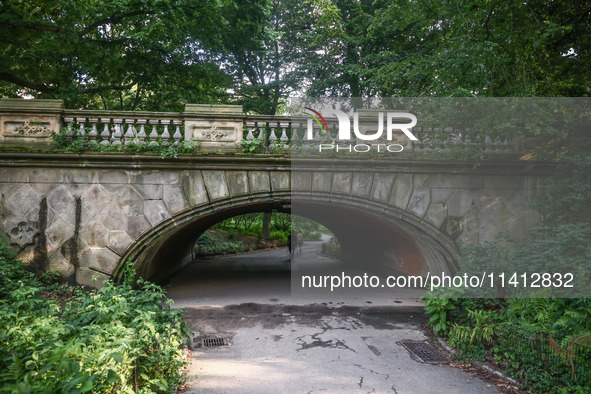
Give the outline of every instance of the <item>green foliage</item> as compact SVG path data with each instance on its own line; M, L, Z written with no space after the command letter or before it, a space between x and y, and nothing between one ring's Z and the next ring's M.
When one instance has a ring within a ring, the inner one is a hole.
M455 308L455 306L452 299L446 298L427 298L426 303L425 312L430 316L429 322L433 327L435 333L440 334L446 334L449 328L449 324L447 320L448 313L450 310Z
M227 233L221 232L213 233L209 231L205 231L198 239L195 245L194 250L196 254L202 256L217 255L221 255L246 252L251 250L251 247L245 243L240 241L233 241L227 238L230 238Z
M483 362L484 352L484 345L493 345L496 333L500 328L502 320L503 320L497 311L485 310L468 310L468 317L471 321L471 325L461 325L454 323L450 331L450 345L458 347L462 355L472 358L480 358Z
M263 212L255 212L246 214L238 215L222 221L211 228L230 232L230 235L239 233L246 236L253 236L262 239L263 216ZM272 240L283 242L287 242L287 238L290 232L291 226L290 215L279 212L273 212L271 215L271 222L270 226L271 230L270 236Z
M323 235L319 232L311 232L303 236L305 240L313 241L317 241L321 240L322 236ZM340 250L340 247L339 248Z
M557 153L554 159L559 162L553 175L545 180L544 186L549 192L537 200L537 206L544 215L546 224L551 225L587 222L591 224L591 140L588 133L588 128L583 127L577 132L570 133L559 141L553 141L554 149Z
M496 363L505 368L511 375L523 378L524 386L537 392L545 392L549 386L559 386L567 392L576 392L580 389L588 391L590 382L585 381L585 375L591 373L590 359L582 353L579 357L576 348L585 349L588 354L591 350L591 303L590 299L540 298L480 299L459 299L429 298L425 309L430 316L430 323L435 326L443 320L441 327L447 327L447 332L434 328L438 333L448 335L450 345L457 349L461 358L469 360L485 360L488 352ZM578 381L571 380L571 365L569 360L574 357ZM557 342L563 350L550 348L549 338ZM539 341L543 341L543 345L536 345Z
M42 0L33 2L1 2L0 7L0 36L4 38L0 52L0 95L30 94L38 98L63 98L69 108L136 110L181 110L185 102L215 103L226 98L225 88L232 82L209 57L201 55L202 48L213 45L219 33L228 27L221 16L219 3L212 0L204 0L196 4L184 1L152 0L122 0L105 2L84 0L74 2L63 0Z
M213 234L209 232L203 233L196 243L195 250L198 254L203 255L238 253L252 249L252 247L247 245L234 242L234 238L238 238L238 236L251 236L255 237L259 240L263 238L263 213L259 212L245 214L239 215L226 219L211 227L214 230L221 230L220 234ZM271 212L270 235L270 239L284 244L287 243L289 235L293 232L300 232L304 235L304 239L310 241L317 241L321 239L321 226L315 221L299 216L281 212ZM325 233L330 233L326 228L322 227Z
M590 96L591 74L588 68L591 44L589 29L591 23L586 2L532 0L527 2L452 2L428 0L405 2L357 2L310 0L301 1L239 0L190 2L186 1L140 0L102 2L90 1L40 0L31 5L27 2L3 2L0 9L0 34L5 44L0 52L0 94L12 96L26 94L41 98L65 98L69 107L138 110L181 110L184 102L214 103L232 100L243 105L246 111L272 115L281 111L287 98L295 96L372 97L470 96L519 97Z
M262 142L261 140L254 138L256 139L250 140L243 139L241 142L243 148L243 152L251 154L256 153L260 153Z
M584 377L591 369L589 359L575 354L575 348L591 350L591 302L586 298L545 298L472 299L460 298L453 299L455 308L444 316L450 344L458 349L460 355L465 358L483 360L488 353L495 361L513 375L522 378L527 387L541 393L551 387L561 387L565 392L589 389ZM506 240L464 248L465 271L469 273L486 272L574 272L582 279L576 284L579 294L588 292L588 286L591 228L588 222L540 227L533 234L529 243L517 243ZM436 315L441 310L436 307L439 302L448 303L447 299L429 299L426 310L431 317L431 324L436 325L442 320ZM573 380L570 375L571 357L578 357L576 363L578 380ZM546 338L541 350L532 347L532 338ZM561 349L550 350L549 338L556 342ZM499 293L495 291L489 296L500 297L518 293ZM531 297L535 293L523 293ZM461 297L461 293L454 294Z
M270 234L272 239L275 239L285 243L289 242L288 241L288 233L287 233L284 231L271 231L271 233Z
M276 141L272 141L268 148L270 152L271 153L280 155L285 154L288 152L286 143L282 141L278 140L274 140Z
M107 281L102 289L91 292L76 288L68 288L70 297L63 300L64 306L60 307L58 300L47 296L56 288L43 286L34 276L23 269L22 264L4 252L4 245L0 245L0 344L0 390L7 392L61 392L78 393L87 392L100 393L123 392L173 392L182 383L181 368L184 362L180 343L187 337L188 331L178 309L170 309L171 301L166 301L163 308L164 293L161 288L141 279L137 280L137 289L131 286L131 265L129 265L122 286Z
M273 212L272 217L271 228L284 233L289 233L291 230L291 225L292 215L286 213L278 212Z
M342 252L340 244L336 238L335 237L331 237L328 243L323 243L322 248L322 252L327 255L337 258L339 258L342 256Z
M309 219L302 216L295 215L291 215L291 227L294 233L301 232L304 236L304 240L320 240L321 236L321 229L327 234L332 234L329 230L321 226L318 222Z
M395 95L405 97L430 96L472 96L476 95L495 96L588 96L590 72L582 69L591 42L588 38L589 16L586 12L586 5L565 1L553 2L551 6L545 1L515 2L451 2L422 0L410 2L383 2L378 7L368 6L358 11L363 17L355 18L356 14L350 14L350 22L356 21L365 33L355 47L360 49L361 59L348 63L350 71L357 74L366 90L372 88L382 96Z

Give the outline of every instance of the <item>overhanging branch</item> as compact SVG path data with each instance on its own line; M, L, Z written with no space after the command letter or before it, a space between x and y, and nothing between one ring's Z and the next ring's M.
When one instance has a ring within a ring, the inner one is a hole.
M2 80L22 87L37 91L43 93L54 93L58 90L56 88L42 84L34 83L20 78L8 73L4 72L0 72L0 80Z
M28 81L6 72L0 72L0 80L14 84L18 86L30 89L38 92L51 94L59 91L58 86L49 86L45 84ZM111 91L123 91L131 89L134 86L135 82L124 85L110 85L104 86L78 87L80 88L78 92L81 94L90 94Z
M139 11L134 11L111 16L100 20L93 23L82 30L77 34L81 37L87 34L98 27L107 24L115 24L120 23L123 19L134 16L143 15L153 15L157 13L155 11L141 10L137 10Z

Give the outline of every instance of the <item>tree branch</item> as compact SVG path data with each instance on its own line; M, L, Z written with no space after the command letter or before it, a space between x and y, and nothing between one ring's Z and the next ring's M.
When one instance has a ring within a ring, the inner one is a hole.
M491 8L490 12L488 14L484 23L486 30L486 41L490 40L489 39L490 34L489 25L490 20L495 8L494 5Z
M35 23L25 21L18 16L14 15L11 15L12 19L5 19L4 22L7 25L14 28L21 28L30 30L58 32L63 31L61 27L51 24L46 24L41 22Z
M43 84L39 84L24 80L11 74L4 72L0 72L0 80L2 80L26 88L34 90L39 92L46 93L55 93L58 89Z
M43 93L56 93L59 91L58 87L54 87L28 81L13 75L6 72L0 72L0 80L15 84L16 85ZM89 94L98 93L111 90L120 91L128 90L136 84L133 82L126 85L120 85L98 86L78 89L80 94Z
M153 15L157 13L155 11L151 11L137 10L139 11L134 11L111 16L95 22L82 30L77 34L81 37L87 34L98 27L107 24L115 24L120 23L123 19L134 16L143 15Z

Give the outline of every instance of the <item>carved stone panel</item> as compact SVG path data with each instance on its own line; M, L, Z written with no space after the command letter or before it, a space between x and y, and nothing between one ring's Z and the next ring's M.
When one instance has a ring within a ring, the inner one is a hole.
M26 222L20 222L17 226L10 230L9 234L10 238L10 243L19 245L21 248L27 245L34 244L35 237L38 233L38 229L36 223Z
M186 120L185 130L190 134L191 138L196 144L200 152L230 152L240 148L239 145L242 139L243 130L243 126L241 121L211 119L212 120Z
M4 145L14 145L26 147L46 147L51 140L51 132L59 133L61 126L61 116L63 109L63 100L45 100L37 99L33 100L13 99L0 99L0 142Z
M51 124L48 122L35 122L28 120L23 121L9 121L5 122L5 126L4 131L5 136L28 137L45 137L51 135Z
M213 126L210 128L202 128L194 127L194 133L193 135L201 141L222 142L235 142L236 140L235 129L231 128L218 128L217 126Z
M230 105L211 105L187 104L185 108L185 138L193 140L196 144L199 151L204 152L230 152L241 150L240 143L243 137L243 113L242 106Z

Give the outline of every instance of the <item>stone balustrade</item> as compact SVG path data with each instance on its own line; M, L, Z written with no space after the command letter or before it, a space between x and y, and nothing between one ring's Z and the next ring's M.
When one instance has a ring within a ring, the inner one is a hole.
M172 113L116 111L106 111L68 110L63 113L63 122L67 134L77 134L88 138L91 143L96 143L104 145L141 144L178 145L184 138L184 121L182 113Z
M319 144L324 144L346 143L338 139L338 122L336 118L325 118L327 131L309 117L293 116L280 116L246 115L244 125L244 140L250 141L259 140L263 147L280 147L286 149L296 146L311 150ZM479 146L484 146L484 153L518 153L518 144L514 141L506 139L494 141L490 134L484 134L475 140L464 141L462 133L450 128L426 127L414 127L412 132L419 136L424 136L430 133L434 134L441 133L450 134L449 139L454 145L468 144ZM401 132L394 136L393 142L403 146L405 152L427 152L436 148L435 144L423 141L412 141ZM360 120L360 128L362 132L375 131L375 122ZM388 144L384 137L370 143L374 144ZM353 143L365 143L360 139L354 139Z
M326 118L326 125L322 129L312 118L303 116L281 116L247 115L243 113L242 106L187 104L184 112L77 110L65 109L62 100L45 100L1 99L0 104L0 145L29 147L43 149L51 145L51 134L62 132L86 137L91 144L110 145L122 145L135 144L144 145L177 146L183 141L194 141L198 152L242 152L242 140L257 142L259 146L258 152L285 152L296 146L301 151L319 144L340 144L346 142L338 140L338 121L333 118ZM404 147L404 152L425 152L438 148L426 139L413 141L401 132L395 133L392 142L382 138L368 143L375 144L395 143ZM518 153L518 145L511 140L494 141L489 134L483 134L480 140L468 142L485 148L485 153ZM460 133L453 130L422 126L411 129L420 137L431 133L449 133L455 144L466 144ZM375 130L375 120L372 116L360 119L360 129L363 133ZM368 142L357 139L346 143L363 143Z

